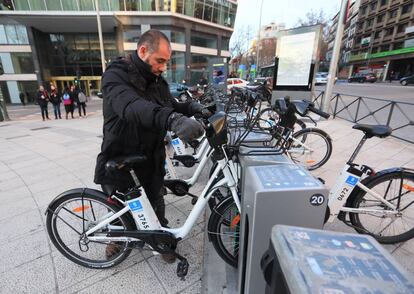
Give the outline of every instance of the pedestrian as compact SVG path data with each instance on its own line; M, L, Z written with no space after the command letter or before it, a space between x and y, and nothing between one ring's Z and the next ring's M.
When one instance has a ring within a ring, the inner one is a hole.
M48 116L48 109L49 95L42 85L40 85L37 94L37 101L40 107L43 121L45 121L45 119L50 120L50 119Z
M394 71L391 71L388 78L389 79L389 83L393 83L392 82L394 75Z
M21 102L23 105L24 107L26 105L25 100L25 94L22 92L19 93L19 98Z
M79 102L78 106L79 116L82 117L81 115L81 111L83 108L83 113L85 118L86 116L86 106L87 98L85 94L84 94L82 90L80 90L78 94L78 100Z
M79 108L79 104L78 92L75 86L76 85L71 85L70 88L69 92L68 92L72 101L72 106L74 110L76 106L79 110L79 115L81 118L81 112Z
M73 107L73 102L70 96L68 88L67 90L66 88L62 96L63 98L63 102L66 114L66 121L68 118L69 112L71 115L72 120L74 118L73 115L74 110Z
M96 165L94 182L102 185L104 192L110 195L116 190L125 191L135 186L130 173L122 170L109 173L105 168L105 164L111 159L124 156L131 156L139 154L146 156L145 168L141 165L133 168L152 205L161 225L165 226L169 223L165 216L165 205L162 190L165 172L164 166L165 156L165 149L164 140L167 130L171 130L181 139L186 142L195 139L203 134L203 127L195 120L189 117L195 114L204 111L200 103L194 102L179 103L172 97L167 83L162 76L171 57L171 46L169 40L162 32L155 30L149 30L140 37L137 46L137 50L127 56L111 62L102 76L103 108L104 123L103 128L103 141ZM113 242L108 244L105 251L107 259L112 259L122 248ZM175 254L162 254L162 258L169 263L174 262Z
M55 119L61 119L61 112L60 107L62 100L62 98L60 94L54 85L51 85L50 102L52 103L54 110Z

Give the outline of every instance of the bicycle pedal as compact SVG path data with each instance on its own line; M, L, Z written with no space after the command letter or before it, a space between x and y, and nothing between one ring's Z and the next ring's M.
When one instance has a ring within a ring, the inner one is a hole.
M187 260L185 259L182 260L181 259L177 265L177 276L182 279L180 280L185 280L185 276L186 276L188 272L189 264Z

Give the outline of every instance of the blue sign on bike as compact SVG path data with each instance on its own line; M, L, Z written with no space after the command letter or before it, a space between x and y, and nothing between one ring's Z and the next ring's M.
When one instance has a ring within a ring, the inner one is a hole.
M346 181L346 183L352 185L350 186L355 186L358 182L358 178L357 178L353 176L349 176Z
M131 210L134 211L139 211L143 209L141 202L138 200L134 200L136 201L129 202L128 204Z
M175 139L173 140L172 141L172 145L178 145L180 143L179 140L180 139Z

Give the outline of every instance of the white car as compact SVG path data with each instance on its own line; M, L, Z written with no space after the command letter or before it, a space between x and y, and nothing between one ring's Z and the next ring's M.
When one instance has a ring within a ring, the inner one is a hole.
M236 87L243 88L247 86L248 84L249 83L245 80L238 78L228 78L227 81L227 92L230 93L231 88Z
M327 80L328 74L326 73L316 73L315 80L315 85L327 84L328 78Z

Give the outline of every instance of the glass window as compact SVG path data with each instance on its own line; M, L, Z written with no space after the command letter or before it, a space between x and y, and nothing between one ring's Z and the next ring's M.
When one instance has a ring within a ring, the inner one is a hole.
M381 4L379 5L383 6L387 4L388 2L388 0L381 0Z
M15 8L17 10L30 10L29 7L28 0L14 0Z
M394 46L393 50L403 49L402 48L404 47L404 43L402 42L397 42L399 43L395 43Z
M14 71L17 74L29 74L34 73L34 68L33 61L31 53L11 53L10 52L13 65Z
M209 75L207 70L205 69L208 69L209 62L209 58L205 55L191 54L191 70L190 74L191 76L191 80L189 84L192 85L197 84L201 77L208 77Z
M181 29L176 28L168 26L151 26L152 29L156 29L160 31L165 34L170 41L170 42L175 43L185 44L185 34L183 30Z
M127 12L128 11L139 11L141 10L140 6L140 2L139 1L131 0L126 0L125 3Z
M407 27L408 23L403 24L399 25L397 29L397 33L400 33L405 32L405 28Z
M203 12L204 4L202 0L196 0L195 2L194 13L194 17L196 18L203 19Z
M389 49L389 45L385 45L380 47L381 52L388 51Z
M30 4L31 10L46 10L45 4L44 0L29 0Z
M16 25L16 33L18 38L19 44L29 44L29 42L26 27L21 25Z
M391 19L397 16L397 13L398 9L395 9L389 12L389 18Z
M408 5L404 5L402 8L402 14L410 13L412 9L413 5L411 4L406 4Z
M19 92L24 93L26 97L26 102L30 103L34 102L38 88L39 84L35 81L20 81L16 83L18 83L18 86Z
M229 46L230 38L224 37L222 37L221 45L221 49L224 50L228 51L229 50Z
M14 25L5 25L5 30L7 38L8 44L19 44L18 35L17 37L16 29Z
M185 0L184 13L185 15L193 17L194 16L194 12L195 0Z
M1 1L0 2L0 10L14 10L13 8L12 1L10 0L3 0Z
M141 29L139 28L124 28L123 37L124 42L132 42L137 43L141 35Z
M101 11L111 11L110 6L110 2L106 0L99 0L98 3L100 12ZM119 9L115 9L113 10L117 10Z
M374 2L370 4L370 11L375 11L377 6L377 2Z
M110 6L110 10L113 11L124 11L125 9L124 1L122 0L109 0Z
M375 31L374 39L376 39L380 38L381 32L382 31L377 31L376 33Z
M185 54L186 53L182 52L173 51L166 71L164 74L164 78L169 82L173 82L180 83L185 79Z
M205 3L204 10L203 19L210 22L212 21L213 11L213 1L209 0L206 0Z
M191 45L196 46L210 48L217 49L217 38L214 36L203 36L199 35L195 32L193 32L191 38Z
M377 19L377 23L381 23L384 19L384 15L386 14L382 14L378 16Z
M63 2L62 0L63 10L70 11L78 11L79 9L78 5L76 0L64 0Z
M184 0L176 0L176 3L175 12L178 13L184 14Z
M62 10L60 1L58 0L45 0L47 7L48 10L58 10L58 11Z
M1 25L0 23L0 44L7 44L7 42L8 44L5 30L4 25Z
M79 0L79 6L81 11L93 11L95 10L93 0Z
M363 7L361 9L361 14L364 15L365 14L367 10L367 6Z
M143 11L155 11L155 1L153 0L142 0L140 1L142 6L141 9Z

